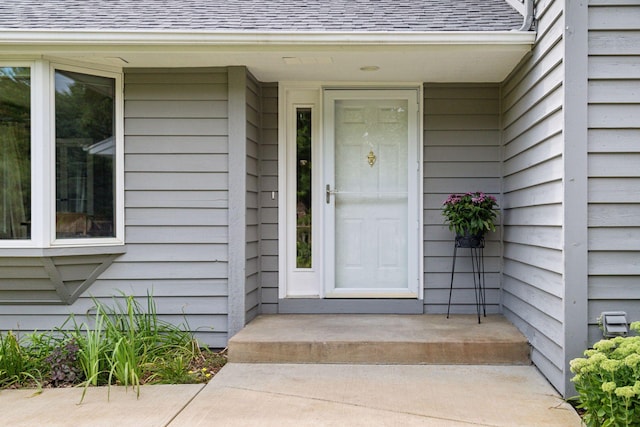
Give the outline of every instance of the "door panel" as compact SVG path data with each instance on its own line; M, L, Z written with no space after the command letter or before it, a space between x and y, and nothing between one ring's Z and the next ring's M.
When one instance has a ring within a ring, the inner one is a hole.
M330 116L325 129L328 134L324 159L327 182L331 189L325 211L327 216L326 238L327 244L327 295L335 293L339 296L376 295L411 292L417 296L417 291L410 281L410 267L416 264L410 260L409 248L415 243L415 231L409 227L409 207L416 204L409 198L412 175L409 171L410 147L416 146L416 133L411 131L417 118L411 116L410 97L397 95L382 91L369 91L354 94L350 97L345 94L328 97L326 107Z

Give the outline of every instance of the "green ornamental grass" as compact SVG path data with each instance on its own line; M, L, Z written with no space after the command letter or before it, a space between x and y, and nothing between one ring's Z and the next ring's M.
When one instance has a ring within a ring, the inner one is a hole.
M12 387L26 385L40 387L44 381L44 373L47 369L47 364L45 358L51 353L53 338L46 334L35 333L26 335L21 338L16 334L10 331L3 335L0 332L0 388Z
M174 358L178 356L188 357L192 349L193 335L183 328L158 319L155 303L151 295L147 296L146 310L133 296L114 297L112 306L94 299L94 314L88 316L88 323L94 326L76 325L72 335L78 343L81 363L86 380L86 385L122 385L126 387L132 386L139 395L141 383L166 382L157 366L166 364L165 359Z
M20 380L22 375L25 371L28 360L25 353L20 344L16 335L10 331L5 337L0 336L0 384L9 385Z
M585 351L585 357L573 359L570 363L571 370L575 375L572 379L579 394L579 407L585 411L583 418L588 427L609 427L640 426L640 336L618 337L608 340L602 340L594 344L593 348ZM629 326L633 331L640 332L640 322L634 322Z
M156 308L152 295L148 294L144 307L132 296L122 295L112 298L111 305L94 298L94 307L87 313L83 322L79 323L77 318L71 315L61 327L49 332L28 334L21 339L12 332L0 335L0 388L35 386L60 386L77 385L85 387L83 399L88 386L111 385L132 386L139 396L140 385L152 383L204 383L227 361L225 356L200 347L187 325L175 325L158 319Z

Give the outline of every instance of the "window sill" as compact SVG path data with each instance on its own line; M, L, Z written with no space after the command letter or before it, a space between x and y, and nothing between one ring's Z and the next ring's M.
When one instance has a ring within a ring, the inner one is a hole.
M0 258L11 257L48 257L71 256L96 255L109 254L121 254L126 253L126 246L122 244L117 245L103 245L81 246L57 246L44 248L36 247L10 247L0 248Z
M87 289L93 284L100 274L108 268L116 258L126 252L126 245L110 246L61 247L45 248L0 248L0 304L71 304Z

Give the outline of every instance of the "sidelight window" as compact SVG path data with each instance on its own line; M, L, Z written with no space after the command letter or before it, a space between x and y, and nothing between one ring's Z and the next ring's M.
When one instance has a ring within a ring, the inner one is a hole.
M312 177L311 138L312 140L311 118L311 108L296 108L296 183L297 187L296 192L296 251L296 268L310 268L312 264Z

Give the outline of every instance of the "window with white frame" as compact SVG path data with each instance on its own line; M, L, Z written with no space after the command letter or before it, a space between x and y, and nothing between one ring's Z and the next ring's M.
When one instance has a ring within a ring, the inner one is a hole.
M31 140L31 80L29 67L1 67L0 73L0 239L26 240L30 238L31 210L31 160L30 156Z
M41 60L29 64L9 65L0 63L0 246L16 246L47 247L59 245L85 246L122 243L123 191L121 187L122 154L120 146L121 118L121 76L117 73L51 64Z

